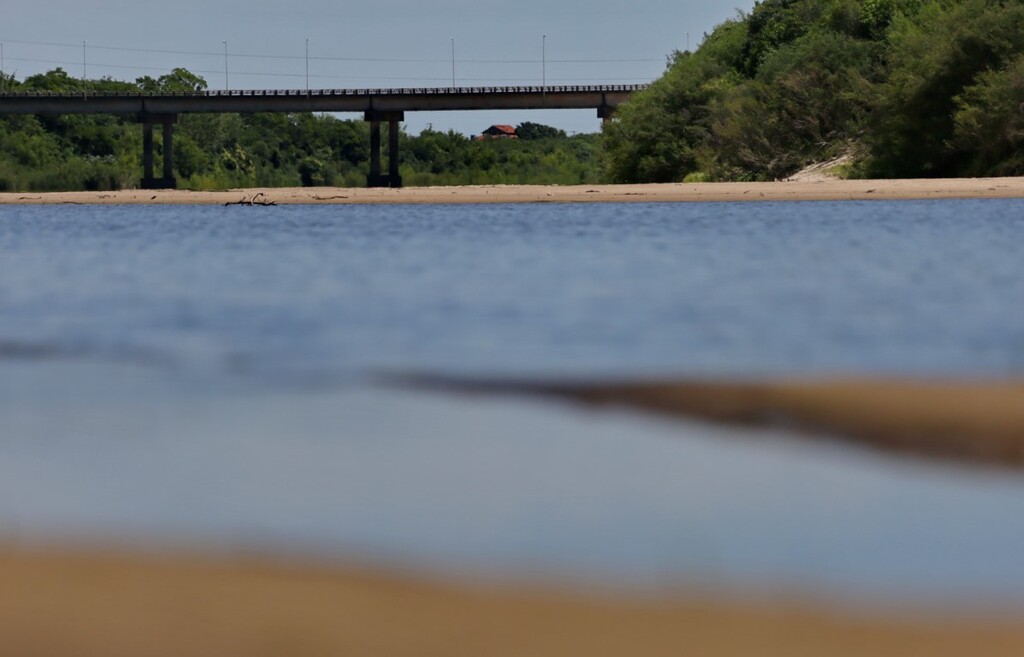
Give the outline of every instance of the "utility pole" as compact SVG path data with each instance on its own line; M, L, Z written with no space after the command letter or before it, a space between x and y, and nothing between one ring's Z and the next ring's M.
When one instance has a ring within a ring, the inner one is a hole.
M6 83L4 63L3 43L0 41L0 93L6 93Z
M228 58L228 45L226 40L222 41L224 49L224 61L225 83L225 91L229 90Z
M455 57L455 42L454 37L450 37L451 47L452 76L452 88L454 89L456 86L456 80Z
M547 35L543 33L542 38L542 88L546 90L546 41Z
M84 39L82 44L83 54L83 77L82 81L83 85L83 98L87 98L87 68L86 47L87 43Z
M307 94L310 90L309 79L309 45L310 39L307 37L305 40L305 66L306 84L306 88Z

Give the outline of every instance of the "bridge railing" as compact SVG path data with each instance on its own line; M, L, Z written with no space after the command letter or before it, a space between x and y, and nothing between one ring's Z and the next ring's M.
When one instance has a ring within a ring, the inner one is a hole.
M87 98L106 97L188 97L211 98L233 97L332 96L381 96L529 94L590 93L631 93L648 88L648 84L612 85L465 87L350 89L268 89L216 90L191 92L101 91L87 91ZM82 98L85 94L81 92L66 92L35 90L12 90L0 93L0 97L33 97Z

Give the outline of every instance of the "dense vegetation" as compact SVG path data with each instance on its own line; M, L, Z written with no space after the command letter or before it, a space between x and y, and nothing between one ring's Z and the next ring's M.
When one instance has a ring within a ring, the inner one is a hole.
M645 92L634 97L605 128L603 141L609 177L616 181L739 180L782 178L809 163L847 154L854 156L849 175L914 177L1024 174L1024 3L1020 0L763 0L750 11L717 27L694 53L675 53L664 76Z
M365 185L369 155L369 128L362 120L342 120L327 114L182 114L174 135L174 165L180 188L205 189L251 186ZM142 174L142 128L131 118L106 115L58 116L0 116L0 191L93 190L137 187ZM406 185L515 183L579 184L596 181L601 175L597 135L567 136L563 131L526 122L519 126L520 139L477 141L457 133L426 130L417 136L401 134L401 171ZM143 77L132 83L106 79L88 81L88 88L97 91L190 91L206 89L206 81L184 69L157 78ZM1 83L8 89L25 90L80 91L83 83L58 69L18 81L8 76ZM160 157L161 141L157 138L156 151Z

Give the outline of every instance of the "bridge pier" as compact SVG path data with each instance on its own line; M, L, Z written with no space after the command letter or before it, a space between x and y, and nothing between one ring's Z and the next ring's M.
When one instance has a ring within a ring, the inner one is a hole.
M143 163L144 173L141 182L141 189L173 189L177 186L173 173L173 126L177 119L175 114L154 115L145 113L138 116L143 125ZM163 174L161 178L154 177L154 157L153 126L158 120L162 125L163 151L162 166Z
M597 114L598 118L602 119L602 123L605 123L612 119L617 108L614 106L610 106L606 104L597 107Z
M399 148L400 122L404 121L404 111L382 111L370 110L365 112L364 119L370 123L370 172L367 178L367 187L390 187L397 188L402 186L402 180L399 171L400 157ZM381 121L388 121L388 174L381 174Z

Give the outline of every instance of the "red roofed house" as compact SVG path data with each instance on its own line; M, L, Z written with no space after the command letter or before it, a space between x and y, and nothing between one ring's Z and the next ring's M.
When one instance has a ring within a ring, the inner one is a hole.
M497 139L516 139L517 136L515 127L508 125L493 125L481 133L477 140Z

